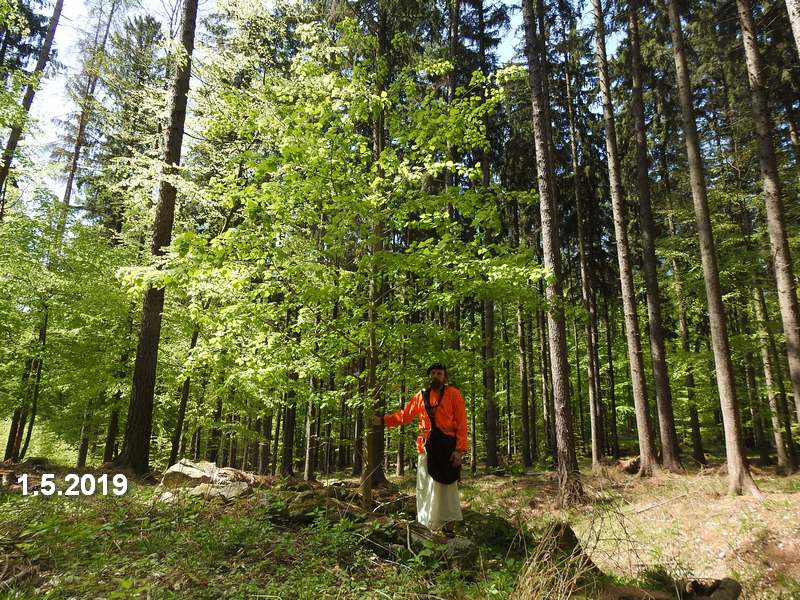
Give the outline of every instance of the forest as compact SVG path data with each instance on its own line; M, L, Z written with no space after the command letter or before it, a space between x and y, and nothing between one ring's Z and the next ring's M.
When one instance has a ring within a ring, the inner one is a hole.
M800 0L170 0L0 0L0 452L0 593L13 598L357 598L800 598L800 325ZM399 411L427 383L426 368L442 362L466 407L469 446L460 483L466 554L454 557L453 541L427 537L415 548L405 514L413 525L417 423L388 428L375 417ZM127 494L29 498L18 477L25 472L44 491L48 473L127 475ZM225 472L248 489L241 497L209 499L170 490L174 465Z

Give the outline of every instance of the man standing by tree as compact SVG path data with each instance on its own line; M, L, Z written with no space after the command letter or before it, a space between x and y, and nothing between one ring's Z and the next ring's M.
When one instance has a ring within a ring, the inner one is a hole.
M418 461L416 498L417 504L417 521L433 530L441 528L448 522L463 520L457 483L459 478L462 459L468 448L467 423L465 405L462 395L456 387L446 385L447 371L444 365L436 363L429 367L427 373L430 378L429 387L416 393L401 410L384 416L375 415L375 425L383 423L388 427L398 426L409 422L418 415L420 433L417 439Z

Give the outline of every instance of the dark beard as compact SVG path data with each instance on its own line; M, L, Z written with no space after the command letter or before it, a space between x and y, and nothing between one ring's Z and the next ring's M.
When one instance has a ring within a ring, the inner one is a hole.
M439 382L435 380L431 380L430 383L430 389L436 390L438 391L442 386Z

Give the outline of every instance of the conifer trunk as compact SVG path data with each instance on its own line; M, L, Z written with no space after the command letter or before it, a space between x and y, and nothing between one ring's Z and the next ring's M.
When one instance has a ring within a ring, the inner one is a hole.
M704 170L697 132L689 73L677 0L668 0L668 8L671 31L673 56L676 70L683 128L686 145L690 179L708 307L712 347L724 429L730 494L748 492L760 497L760 493L750 473L745 456L738 402L735 387L735 380L729 347L725 313L707 197Z

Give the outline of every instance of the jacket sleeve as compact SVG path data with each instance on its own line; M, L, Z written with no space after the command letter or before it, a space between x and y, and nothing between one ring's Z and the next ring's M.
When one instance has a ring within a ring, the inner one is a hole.
M468 442L467 423L467 419L465 407L465 403L460 391L456 390L458 393L456 400L455 398L454 414L457 425L456 436L456 449L463 452L467 452L469 447Z
M417 393L409 400L403 408L395 412L384 415L383 419L386 426L391 427L407 424L415 417L418 412L418 399L419 393Z

